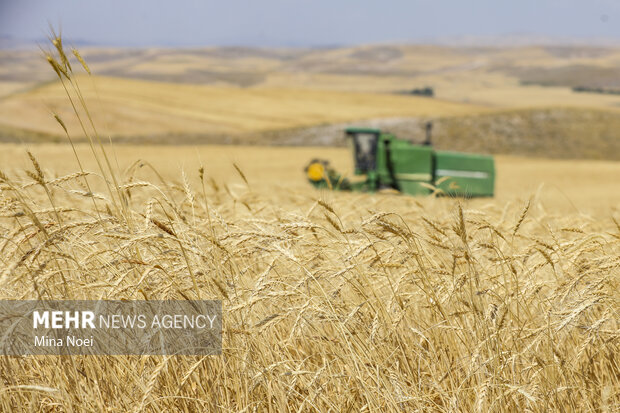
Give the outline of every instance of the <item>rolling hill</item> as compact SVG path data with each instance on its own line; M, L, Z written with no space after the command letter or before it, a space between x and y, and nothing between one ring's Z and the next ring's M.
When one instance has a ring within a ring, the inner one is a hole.
M217 135L247 133L300 127L378 117L400 116L417 117L441 116L463 114L481 111L482 107L438 100L388 94L310 90L277 87L263 88L243 88L228 86L196 85L179 84L115 78L97 78L93 81L85 76L78 79L86 100L91 103L95 123L104 127L107 132L114 136L142 136L167 134L200 133ZM4 98L0 103L0 123L13 127L51 134L62 132L49 111L57 112L69 127L70 133L77 135L82 133L60 82L55 82Z
M619 121L620 95L572 92L574 86L615 88L620 82L620 48L584 46L454 47L431 45L368 45L355 47L323 49L264 49L237 47L186 49L123 49L85 48L83 54L97 78L80 77L80 84L99 128L120 142L183 143L236 143L309 145L338 143L334 133L350 122L388 126L402 134L416 137L419 123L433 118L437 123L437 143L442 146L497 152L571 157L618 158L620 135L615 126ZM0 55L0 140L19 142L62 141L62 131L51 116L52 111L61 115L75 139L83 135L61 87L39 52L27 50L1 50ZM435 98L414 97L401 93L425 85L434 88Z

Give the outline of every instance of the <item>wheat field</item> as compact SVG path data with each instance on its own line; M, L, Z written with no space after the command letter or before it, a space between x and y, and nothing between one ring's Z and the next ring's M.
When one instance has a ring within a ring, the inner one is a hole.
M106 411L476 411L611 411L620 401L618 374L618 299L620 267L620 228L617 223L619 200L605 204L605 212L579 205L584 211L561 212L544 204L545 188L530 199L469 200L323 192L270 180L270 192L260 181L260 175L230 168L235 175L213 178L207 165L157 177L145 160L116 175L117 185L109 193L102 174L87 169L55 177L33 154L30 166L1 175L1 290L3 299L222 299L224 307L224 347L222 356L198 357L112 357L2 357L1 410Z
M614 162L532 160L498 156L497 198L476 200L320 191L306 186L301 170L308 157L327 157L346 172L352 168L346 150L325 148L111 147L93 130L59 40L52 64L80 109L76 111L90 143L61 146L2 146L0 182L0 289L3 299L222 299L224 311L222 356L74 356L1 357L0 411L244 411L343 411L533 411L616 411L620 403L619 347L620 329L620 198L615 180L620 167Z

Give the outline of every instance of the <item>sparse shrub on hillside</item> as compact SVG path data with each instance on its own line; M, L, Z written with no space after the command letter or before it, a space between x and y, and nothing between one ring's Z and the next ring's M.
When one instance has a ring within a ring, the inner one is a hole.
M427 87L411 89L403 93L414 95L430 97L434 97L434 89L431 87Z

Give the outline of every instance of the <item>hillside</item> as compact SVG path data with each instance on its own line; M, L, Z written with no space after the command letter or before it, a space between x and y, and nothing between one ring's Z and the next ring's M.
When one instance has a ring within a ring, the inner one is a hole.
M481 107L425 98L386 94L310 90L277 87L263 88L242 88L229 86L191 85L113 78L96 78L93 82L85 76L78 80L86 100L92 104L91 110L97 124L103 126L107 132L114 136L145 136L177 133L234 134L266 131L369 118L392 116L446 116L481 111ZM0 123L16 128L21 128L51 134L62 132L55 120L49 114L50 110L57 112L66 123L71 134L82 135L64 91L59 81L9 96L0 101Z
M262 49L235 47L188 49L121 49L87 48L82 52L96 76L93 83L86 75L79 80L99 129L119 142L150 143L235 143L312 145L339 144L342 127L352 123L359 124L385 125L402 135L416 139L422 122L430 119L436 122L436 143L441 147L489 152L560 157L618 158L620 95L572 92L574 86L615 88L620 82L620 49L609 47L575 46L457 47L422 45L371 45L357 47L322 49ZM54 81L53 73L38 51L2 50L0 54L0 140L12 142L63 141L62 131L50 114L55 111L65 120L72 136L79 140L83 134L75 120L60 84ZM434 88L435 98L414 97L401 92L425 86Z
M232 47L185 49L141 49L79 48L95 73L104 76L190 84L232 85L242 87L274 86L385 92L405 90L426 84L436 87L439 98L446 98L466 91L504 88L508 90L526 85L554 86L560 88L568 88L579 85L593 87L613 87L620 84L620 48L585 46L455 47L431 45L368 45L362 46L326 49L271 49ZM39 50L0 50L0 91L9 86L29 87L54 78ZM539 88L526 89L533 93L540 92ZM574 98L579 101L584 97L579 95ZM469 99L474 102L479 99L474 96Z

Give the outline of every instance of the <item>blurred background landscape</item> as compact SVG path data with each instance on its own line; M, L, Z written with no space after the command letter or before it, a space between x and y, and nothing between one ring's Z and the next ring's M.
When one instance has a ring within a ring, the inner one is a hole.
M499 203L526 198L542 186L553 208L616 211L620 195L613 189L620 161L620 29L614 23L620 16L620 5L604 0L590 2L525 1L517 5L478 0L466 5L454 1L449 8L428 2L393 0L389 7L364 0L353 6L345 2L303 1L292 3L269 0L259 4L237 0L227 3L185 1L180 6L161 1L127 3L117 0L108 3L28 0L23 2L3 2L0 8L0 157L4 170L19 172L29 164L23 147L52 160L53 174L69 173L76 167L66 134L53 115L61 117L86 166L96 165L87 154L87 140L62 84L43 55L52 47L49 37L54 30L61 34L66 48L77 48L90 68L90 76L71 55L74 73L101 139L116 144L114 155L123 170L140 157L172 176L181 168L195 169L205 162L215 180L235 180L234 162L254 177L265 192L278 193L282 188L308 190L302 167L315 156L328 158L346 175L352 175L352 160L342 130L351 125L377 127L414 142L424 141L424 124L433 121L433 144L437 149L496 154L498 174L496 194Z
M197 48L133 48L79 47L95 76L93 81L82 79L83 92L93 104L96 122L118 142L174 144L219 143L297 145L342 145L342 127L352 123L384 127L407 138L422 140L422 124L428 120L436 121L435 141L439 148L562 158L618 159L620 155L620 47L589 45L519 45L506 46L386 45L322 48L209 47ZM63 90L39 49L24 46L0 50L0 138L6 142L54 142L64 140L63 132L49 112L57 111L77 137L81 134Z
M65 141L64 133L50 113L59 113L76 141L83 135L62 88L43 56L49 24L58 24L68 46L78 47L95 76L82 79L83 92L93 107L94 122L117 143L292 145L296 146L343 145L342 128L350 124L376 126L413 140L423 140L423 123L434 120L435 145L446 149L555 158L620 159L620 44L614 23L619 8L612 2L598 1L588 6L573 1L566 9L555 2L524 2L520 7L477 1L467 7L457 4L447 14L437 5L397 1L388 8L365 2L350 9L339 3L307 2L284 6L273 0L260 7L239 2L228 5L189 2L183 9L165 3L124 5L113 1L109 8L95 3L48 2L32 1L3 3L0 43L0 142L48 143Z

